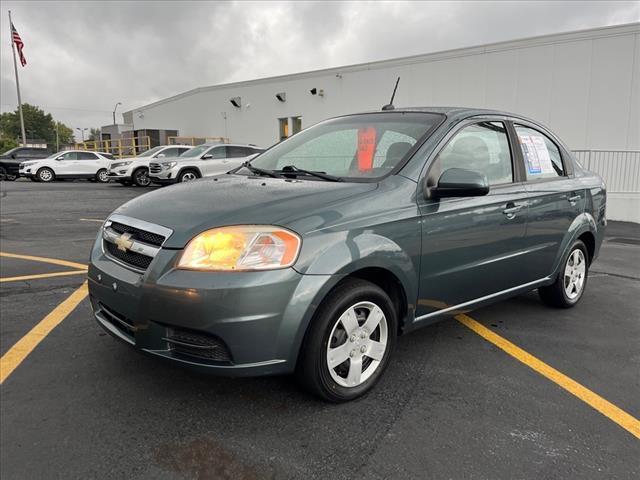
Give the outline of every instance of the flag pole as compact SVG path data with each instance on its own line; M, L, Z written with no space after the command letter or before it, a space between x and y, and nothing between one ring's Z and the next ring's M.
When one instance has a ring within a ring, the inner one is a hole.
M17 91L17 95L21 128L22 140L23 146L26 146L26 136L22 106L20 88L15 49L11 16L11 11L8 11L10 26L9 30L11 37L11 42L15 75Z

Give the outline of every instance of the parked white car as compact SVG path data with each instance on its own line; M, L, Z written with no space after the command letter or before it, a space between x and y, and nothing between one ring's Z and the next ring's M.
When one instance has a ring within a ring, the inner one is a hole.
M149 170L149 163L155 159L159 161L164 158L169 158L178 157L194 147L183 145L166 145L152 148L134 157L120 159L113 161L109 167L109 178L127 186L134 184L137 186L147 186L151 183L148 176Z
M79 150L68 150L58 152L44 159L31 161L22 162L19 166L19 176L29 178L34 181L45 182L50 182L57 179L87 179L105 183L109 181L108 170L109 165L114 159L113 155L108 153Z
M219 175L239 166L246 161L264 150L254 145L244 144L203 144L195 147L179 157L162 159L163 161L150 161L149 172L150 179L153 183L168 184L191 181L202 177Z

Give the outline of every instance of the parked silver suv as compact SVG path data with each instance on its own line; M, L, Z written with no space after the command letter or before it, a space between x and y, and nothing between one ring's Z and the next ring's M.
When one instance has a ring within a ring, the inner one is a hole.
M207 143L195 147L179 157L171 158L166 158L161 161L151 161L149 168L149 177L153 183L164 184L169 184L194 180L202 177L218 175L237 167L257 154L264 150L251 144L233 144Z

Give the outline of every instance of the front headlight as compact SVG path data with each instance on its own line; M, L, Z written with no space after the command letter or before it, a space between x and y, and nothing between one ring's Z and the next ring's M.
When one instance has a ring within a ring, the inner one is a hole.
M170 169L176 166L177 164L177 162L164 162L160 164L164 167L165 171L166 170Z
M301 240L299 236L292 232L275 226L234 226L217 228L203 232L195 237L189 242L178 263L178 268L187 269L213 271L237 271L278 269L288 267L294 264L300 250Z
M118 167L122 167L127 166L133 163L132 161L124 161L126 162L122 162L116 165L120 166Z

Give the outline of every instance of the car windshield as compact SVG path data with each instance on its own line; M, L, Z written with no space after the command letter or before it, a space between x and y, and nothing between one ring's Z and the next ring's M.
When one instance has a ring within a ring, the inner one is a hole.
M416 112L388 112L341 117L322 122L299 133L258 156L250 164L261 169L279 172L283 170L288 171L294 168L323 173L344 179L375 179L385 176L401 163L410 149L420 140L430 134L443 118L440 114Z
M140 157L150 157L164 148L164 146L158 146L153 148L152 148L136 156L139 158Z
M8 156L15 152L19 150L20 147L15 147L13 148L8 150L1 154L4 156Z
M180 157L198 157L205 153L208 149L212 147L212 145L204 144L205 145L200 145L193 148L187 151L180 155Z

